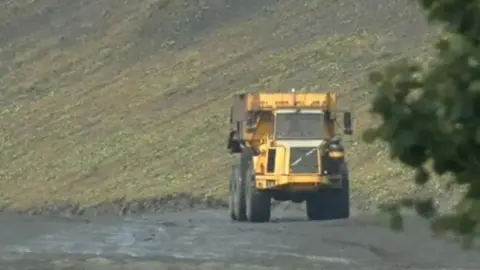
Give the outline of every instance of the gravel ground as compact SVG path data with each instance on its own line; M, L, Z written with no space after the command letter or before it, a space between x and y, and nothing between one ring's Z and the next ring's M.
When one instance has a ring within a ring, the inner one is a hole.
M0 216L0 252L3 269L85 269L340 269L477 269L480 264L480 253L475 251L462 251L458 245L447 240L432 238L423 221L415 217L407 217L406 232L395 233L378 225L377 218L355 210L352 219L344 220L316 222L306 221L303 205L283 204L275 207L272 222L264 224L231 223L225 210L203 210L160 214L156 213L131 216L67 217L55 217L4 215Z

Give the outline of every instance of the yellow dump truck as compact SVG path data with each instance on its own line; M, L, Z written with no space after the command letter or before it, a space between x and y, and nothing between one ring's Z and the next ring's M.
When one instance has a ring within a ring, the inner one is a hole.
M348 170L344 155L344 150L340 136L335 130L338 123L336 118L340 111L336 109L337 97L333 92L317 93L296 93L293 89L292 92L278 93L254 93L234 95L230 118L230 129L227 148L233 157L229 178L229 207L231 219L236 221L267 222L271 219L271 200L299 203L306 201L307 215L310 220L337 219L348 218L350 214L349 203L349 183ZM343 112L343 134L352 134L351 112Z

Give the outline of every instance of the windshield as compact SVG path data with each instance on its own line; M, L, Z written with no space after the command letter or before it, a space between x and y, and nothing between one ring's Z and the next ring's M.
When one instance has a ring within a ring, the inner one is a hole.
M302 139L307 140L322 139L324 136L324 126L323 119L324 115L317 113L277 113L275 120L275 135L276 139L293 139L297 140Z

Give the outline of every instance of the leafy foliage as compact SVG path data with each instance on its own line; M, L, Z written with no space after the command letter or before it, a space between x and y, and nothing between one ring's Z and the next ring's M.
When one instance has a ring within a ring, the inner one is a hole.
M398 218L399 206L415 208L418 213L431 220L431 228L438 233L452 232L462 237L465 247L471 247L474 234L479 231L480 215L480 38L480 0L419 0L430 22L440 23L444 27L445 33L436 44L436 56L428 65L405 59L387 66L383 71L370 74L370 82L377 89L371 108L371 113L380 116L382 120L380 126L367 130L364 134L364 139L370 143L377 139L388 143L392 158L401 162L416 170L415 184L423 185L431 180L431 172L440 175L451 175L454 184L467 186L467 191L453 214L442 214L435 211L432 198L416 199L408 198L390 205L384 209L391 213L396 226L402 225Z

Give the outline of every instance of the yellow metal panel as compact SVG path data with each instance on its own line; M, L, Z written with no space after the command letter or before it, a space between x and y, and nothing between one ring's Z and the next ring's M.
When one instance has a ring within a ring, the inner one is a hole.
M323 150L317 149L317 164L318 166L319 172L320 174L323 170L322 157L323 152L321 151Z
M252 135L252 139L257 140L259 140L264 137L273 132L273 124L271 121L267 121L271 119L262 118L257 124L256 129L253 133Z
M285 148L280 146L281 147L276 147L275 170L275 174L278 175L284 174L287 172L286 167L285 165L289 163L287 162L286 161L286 150Z
M343 152L339 152L335 151L336 152L330 152L328 153L329 157L334 158L339 158L344 157L344 153Z
M285 157L284 174L290 174L290 149L287 150L285 147L286 151L285 149Z
M265 109L268 110L277 108L288 107L295 107L300 108L315 107L326 106L324 105L333 106L336 102L336 94L331 92L315 93L292 93L252 93L247 95L246 100L247 106L247 110Z
M264 165L265 160L265 156L261 155L257 156L254 156L253 158L253 162L254 166L255 174L261 174L262 172L262 168Z
M288 188L290 189L298 187L298 189L316 189L320 186L329 184L328 178L322 176L311 174L305 175L256 175L256 184L257 188L262 189L268 188L273 189L284 189Z

